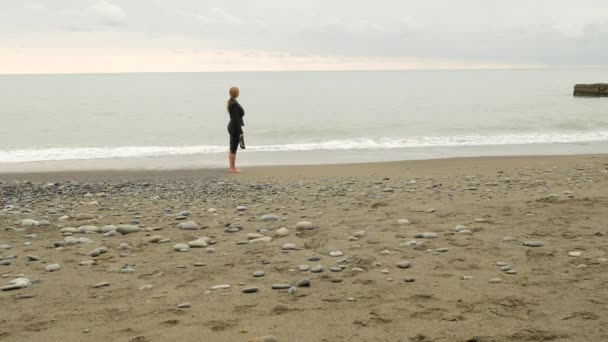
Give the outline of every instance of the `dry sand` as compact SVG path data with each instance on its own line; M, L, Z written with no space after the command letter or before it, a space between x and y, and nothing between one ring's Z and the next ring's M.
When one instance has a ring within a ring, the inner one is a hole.
M33 282L26 288L0 292L0 341L256 341L270 334L280 341L608 341L608 288L608 155L581 156L480 158L331 166L303 166L254 168L235 176L216 170L156 172L97 172L0 175L0 244L13 247L1 251L0 280L0 287L21 276ZM61 228L137 224L142 230L126 235L105 236L101 233L73 233L72 239L86 237L94 242L56 248L66 237ZM187 243L201 237L209 237L209 247L174 252L174 244ZM270 289L274 283L294 284L302 278L310 278L311 287L299 287L295 293ZM271 242L238 243L254 233L274 238ZM196 220L201 230L180 230L175 225ZM297 270L299 265L324 265L323 273ZM505 261L516 273L507 275L496 263ZM266 214L277 215L279 222L264 222L259 219ZM23 218L38 221L38 227L22 227ZM148 243L154 234L170 240L166 243ZM312 229L295 229L299 221L311 221ZM96 257L87 254L103 245L108 251ZM257 285L258 293L244 294L242 288ZM438 238L416 238L417 233L436 233ZM543 241L543 247L523 246L526 241ZM56 262L61 269L46 273L45 267ZM284 238L274 235L283 226L290 232ZM176 220L176 213L190 211L186 220ZM401 269L396 263L410 260L411 268ZM230 284L230 289L212 290L213 285ZM456 225L464 225L470 233L455 232ZM296 250L281 251L284 244L295 244ZM254 278L253 271L265 271L264 277ZM85 260L93 260L97 265L79 266ZM28 255L41 258L37 261L28 261ZM236 232L225 231L231 223ZM340 250L344 256L329 255ZM307 261L317 255L320 261ZM177 308L187 302L191 307ZM107 286L93 286L107 281Z

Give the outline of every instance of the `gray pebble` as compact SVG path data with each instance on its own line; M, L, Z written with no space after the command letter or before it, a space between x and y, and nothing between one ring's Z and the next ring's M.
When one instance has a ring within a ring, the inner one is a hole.
M178 305L177 304L177 308L190 308L191 306L191 304L189 303L183 303Z
M93 286L95 288L105 287L110 285L110 283L108 282L100 282L102 283L98 283Z
M310 287L311 282L309 278L301 278L296 284L297 287Z
M313 267L312 266L311 272L315 273L319 273L323 272L323 266L321 265L317 265Z
M295 294L297 292L297 288L295 287L291 287L288 289L288 293L291 294Z
M526 241L522 243L524 246L533 247L540 247L544 246L544 243L541 241Z
M404 282L414 282L415 280L415 278L410 277L406 277L405 279L404 277Z
M299 265L298 268L300 271L308 271L310 268L310 266L308 265L303 264L305 265Z
M287 289L291 287L291 285L289 284L273 284L272 287L272 289Z
M265 276L265 272L263 271L255 271L254 273L253 271L253 276L256 277L261 277Z
M11 265L11 260L7 259L3 259L5 260L0 260L0 265L6 266Z
M249 286L251 287L246 287L242 289L242 292L245 293L254 293L258 292L258 288L255 286Z
M409 261L402 261L398 263L397 262L397 267L402 269L406 269L411 267L411 262Z
M444 247L442 248L437 248L436 251L439 252L446 252L450 249Z
M317 256L312 256L314 257L309 257L308 260L309 261L313 262L318 261L322 260L321 259L321 258Z
M45 267L45 271L50 272L54 272L60 270L61 266L58 264L50 264Z
M508 263L506 262L498 261L500 262L496 262L496 266L502 267L503 266L508 266Z
M336 266L332 266L330 269L330 271L335 272L341 272L343 269L340 267Z

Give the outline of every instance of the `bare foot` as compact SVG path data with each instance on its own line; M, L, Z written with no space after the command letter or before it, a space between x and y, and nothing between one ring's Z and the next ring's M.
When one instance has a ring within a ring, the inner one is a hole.
M238 169L230 169L229 172L232 173L239 173L243 172L242 170Z

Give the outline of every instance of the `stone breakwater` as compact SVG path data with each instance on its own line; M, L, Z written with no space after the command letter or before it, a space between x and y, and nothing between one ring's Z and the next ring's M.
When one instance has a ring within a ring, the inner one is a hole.
M294 179L286 177L252 179L233 177L181 178L51 182L5 181L0 184L0 322L0 340L24 341L63 336L63 341L106 338L129 341L155 341L199 336L202 340L287 341L351 340L390 339L397 335L411 341L429 341L448 336L449 340L490 340L505 341L601 339L606 336L599 324L608 311L605 307L608 255L606 251L608 162L607 158L571 164L527 164L521 168L504 164L443 174L428 170L389 177L376 170L368 176L337 176Z

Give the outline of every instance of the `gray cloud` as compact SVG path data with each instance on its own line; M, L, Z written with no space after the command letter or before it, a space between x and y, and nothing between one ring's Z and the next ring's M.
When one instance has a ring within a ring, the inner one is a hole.
M0 39L8 43L27 39L30 45L35 45L51 35L57 42L57 48L77 48L87 41L95 40L109 48L150 46L170 52L251 50L273 52L294 56L337 56L358 58L387 57L393 58L410 57L468 60L486 60L517 64L573 65L608 64L608 3L602 0L583 0L576 2L569 0L514 0L506 1L484 0L448 0L429 2L402 0L367 1L361 0L233 0L229 2L217 0L35 0L28 1L4 0L0 5ZM70 31L87 31L88 35L71 36Z

